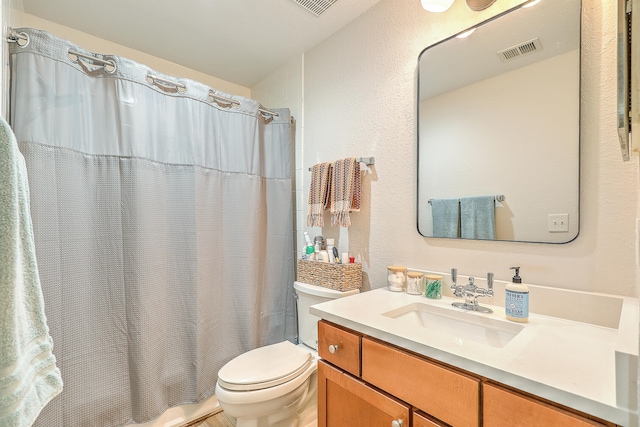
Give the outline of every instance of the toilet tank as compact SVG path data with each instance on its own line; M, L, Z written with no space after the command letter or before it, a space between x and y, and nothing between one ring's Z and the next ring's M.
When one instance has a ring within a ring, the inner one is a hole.
M358 289L346 291L339 291L331 289L296 281L294 287L297 297L298 326L299 340L310 348L317 350L317 323L321 318L309 313L309 308L313 305L327 301L359 293Z

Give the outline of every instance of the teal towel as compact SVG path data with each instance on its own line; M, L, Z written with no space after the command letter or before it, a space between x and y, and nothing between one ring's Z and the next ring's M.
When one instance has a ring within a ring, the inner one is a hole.
M62 391L62 379L52 351L53 344L47 327L42 292L36 262L35 249L29 204L29 194L25 161L18 149L15 137L6 121L0 117L0 427L27 427L32 425L42 409L50 400Z
M460 203L459 199L432 199L431 202L433 229L433 237L454 238L460 238Z
M476 239L495 240L495 196L482 196L478 197L460 198L461 233L461 237L467 239Z

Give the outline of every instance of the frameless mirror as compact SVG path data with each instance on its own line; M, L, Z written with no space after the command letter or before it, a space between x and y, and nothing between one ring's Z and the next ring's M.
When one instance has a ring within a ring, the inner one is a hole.
M506 12L479 25L466 37L452 37L425 49L419 56L418 103L418 230L425 237L448 237L548 243L566 243L578 236L579 224L580 23L581 19L581 0L543 0L535 5L531 2ZM447 208L452 201L479 198L495 198L488 213L475 209L475 216L468 217L469 210L458 206L457 219ZM494 228L492 236L468 234L459 230L473 227ZM455 220L459 231L455 235Z

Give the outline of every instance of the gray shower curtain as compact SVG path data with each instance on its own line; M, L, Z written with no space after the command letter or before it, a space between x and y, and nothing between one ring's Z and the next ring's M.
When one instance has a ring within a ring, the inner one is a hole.
M150 420L171 406L199 401L213 393L218 369L230 359L251 348L291 338L296 334L293 295L292 129L289 112L279 108L277 119L260 113L257 101L233 96L239 105L231 106L212 100L208 86L181 78L186 90L153 83L150 74L173 80L125 58L95 54L99 59L113 61L115 71L69 54L69 50L94 55L77 46L40 30L18 29L29 37L29 43L10 43L11 87L10 121L27 164L37 256L48 322L65 388L42 412L35 425L42 427L109 427Z

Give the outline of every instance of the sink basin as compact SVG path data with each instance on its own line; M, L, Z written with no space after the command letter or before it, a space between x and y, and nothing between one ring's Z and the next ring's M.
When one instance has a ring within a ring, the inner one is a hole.
M381 314L402 323L404 327L422 327L440 335L445 335L459 344L469 341L499 348L503 347L508 343L520 332L524 329L524 325L490 317L486 314L474 312L457 310L453 308L442 307L424 303L415 302Z

